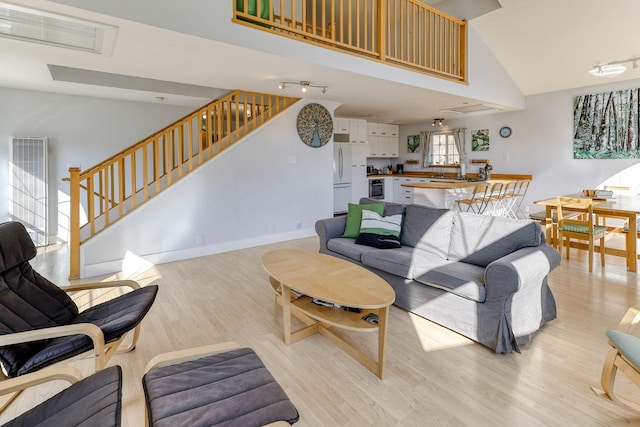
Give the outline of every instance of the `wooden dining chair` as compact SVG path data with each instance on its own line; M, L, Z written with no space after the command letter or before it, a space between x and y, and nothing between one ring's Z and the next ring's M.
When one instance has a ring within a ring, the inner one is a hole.
M595 250L594 245L595 240L599 239L600 243L599 248L601 260L601 265L605 266L605 236L607 231L607 227L594 224L593 205L593 200L558 196L557 199L557 219L558 239L559 243L558 248L559 252L562 253L563 246L566 242L566 256L569 260L571 238L588 241L589 261L589 272L593 271L593 254ZM580 217L567 217L566 212L576 213L580 213Z
M637 411L640 409L637 403L631 402L625 399L619 399L614 393L614 384L618 370L620 371L634 383L640 387L640 338L633 334L633 330L640 321L640 308L636 307L631 307L627 311L620 323L615 329L607 330L606 334L609 339L609 348L603 364L600 382L601 389L592 385L592 390L598 395L623 404Z

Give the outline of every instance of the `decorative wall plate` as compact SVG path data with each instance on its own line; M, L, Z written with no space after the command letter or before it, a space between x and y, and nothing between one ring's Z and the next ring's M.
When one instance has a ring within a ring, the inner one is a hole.
M298 134L302 141L308 146L316 148L324 146L329 140L333 133L333 122L330 112L322 105L315 103L310 103L303 107L299 113L297 119L297 128Z

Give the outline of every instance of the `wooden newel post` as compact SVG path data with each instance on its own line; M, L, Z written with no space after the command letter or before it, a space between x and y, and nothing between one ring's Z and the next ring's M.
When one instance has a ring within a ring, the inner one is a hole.
M69 279L76 279L80 277L80 168L76 167L69 168L70 180L70 225L69 240L70 270Z

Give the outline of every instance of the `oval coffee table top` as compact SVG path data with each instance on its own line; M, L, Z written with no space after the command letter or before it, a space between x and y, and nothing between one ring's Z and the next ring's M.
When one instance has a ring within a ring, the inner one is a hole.
M262 265L269 275L282 284L303 294L329 302L349 307L370 308L380 308L390 306L395 301L395 293L392 287L384 280L377 275L353 263L329 255L294 249L269 251L262 258Z

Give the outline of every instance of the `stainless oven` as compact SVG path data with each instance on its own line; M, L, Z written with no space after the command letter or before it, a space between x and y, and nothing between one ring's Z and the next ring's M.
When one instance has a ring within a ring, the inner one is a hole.
M385 192L384 191L384 179L369 179L369 197L375 199L384 199Z

